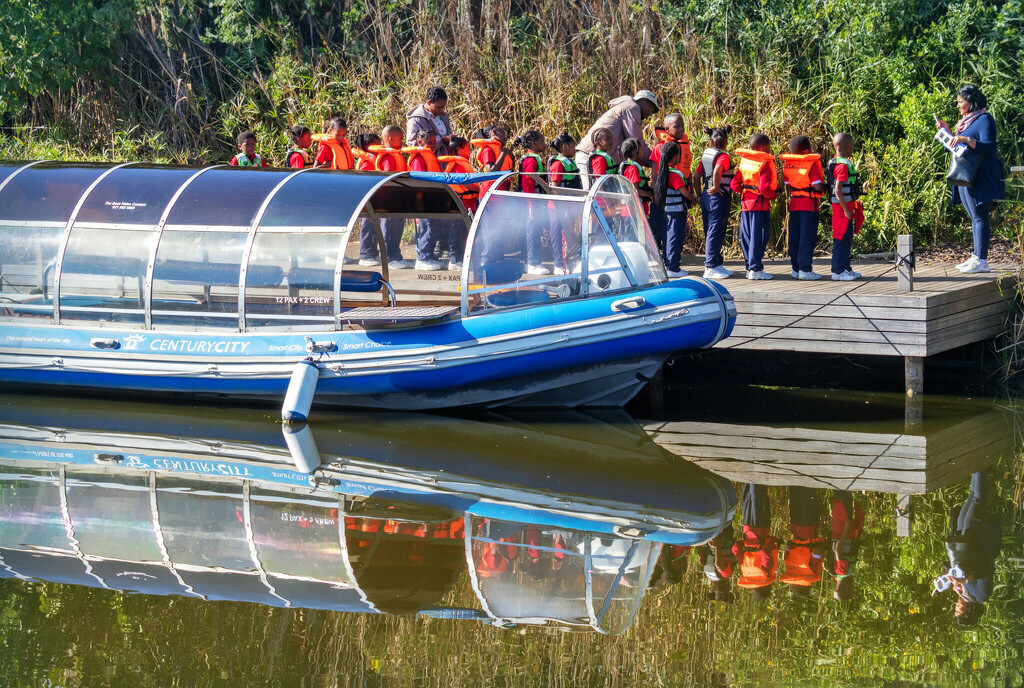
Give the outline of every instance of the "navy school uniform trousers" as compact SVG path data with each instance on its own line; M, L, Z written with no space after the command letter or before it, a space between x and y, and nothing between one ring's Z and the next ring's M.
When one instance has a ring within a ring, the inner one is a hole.
M812 271L813 265L813 253L816 245L819 222L818 211L789 211L788 229L789 237L789 251L792 270L808 272Z
M750 210L740 212L740 240L742 252L745 260L747 270L760 271L764 270L763 258L770 236L770 210Z
M715 268L723 264L722 248L728 227L729 216L732 200L732 194L724 189L722 194L701 193L700 200L702 215L702 222L706 238L705 255L705 268Z

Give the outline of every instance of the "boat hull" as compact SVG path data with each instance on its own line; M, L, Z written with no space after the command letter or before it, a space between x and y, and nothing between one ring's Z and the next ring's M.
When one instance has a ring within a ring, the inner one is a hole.
M47 325L27 326L20 322L0 324L0 382L34 387L69 387L113 393L182 394L257 400L281 400L295 364L306 356L308 339L335 349L318 358L319 376L315 403L345 406L415 410L461 406L621 406L636 394L665 358L675 351L711 346L731 332L736 310L726 290L701 280L681 280L637 291L547 306L494 312L453 321L410 328L303 332L190 332ZM642 296L643 306L622 312L622 301ZM117 349L99 349L96 342L117 342Z

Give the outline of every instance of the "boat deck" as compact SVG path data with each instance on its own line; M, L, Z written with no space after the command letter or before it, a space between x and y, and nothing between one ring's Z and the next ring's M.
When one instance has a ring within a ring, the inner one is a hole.
M736 326L732 336L718 344L717 348L924 357L997 336L1005 325L1015 289L1009 277L1018 266L1008 264L993 265L994 273L963 276L951 263L919 261L914 272L913 292L898 292L897 273L891 261L873 261L853 265L864 277L850 282L832 282L828 258L815 260L815 271L827 276L817 281L792 280L789 261L766 261L766 270L775 276L773 280L757 281L742 279L743 263L734 260L725 264L738 275L723 282L735 299L738 313ZM692 255L682 266L693 274L701 274L703 267Z

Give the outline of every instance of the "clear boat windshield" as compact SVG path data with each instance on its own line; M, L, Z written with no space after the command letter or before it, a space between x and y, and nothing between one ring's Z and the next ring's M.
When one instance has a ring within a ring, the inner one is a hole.
M631 183L617 174L600 178L589 192L549 187L538 182L538 194L525 194L495 189L487 196L474 221L464 274L463 313L492 309L533 305L630 290L664 282L666 276L642 206Z

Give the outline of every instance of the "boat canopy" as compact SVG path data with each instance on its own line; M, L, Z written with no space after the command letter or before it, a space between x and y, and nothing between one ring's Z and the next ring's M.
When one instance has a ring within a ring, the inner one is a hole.
M605 177L589 192L552 188L538 178L541 196L505 191L516 175L505 176L484 199L474 221L463 207L454 178L449 185L428 175L212 166L204 168L110 163L2 162L0 166L0 319L28 319L126 328L330 330L352 325L348 312L368 306L460 310L463 317L493 308L521 307L656 284L665 280L655 244L632 186L622 177ZM429 223L438 237L450 231L469 236L462 274L389 271L385 259L379 268L358 266L361 242L377 255L388 256L381 224L390 222L409 235ZM555 274L530 274L530 261L542 254Z

